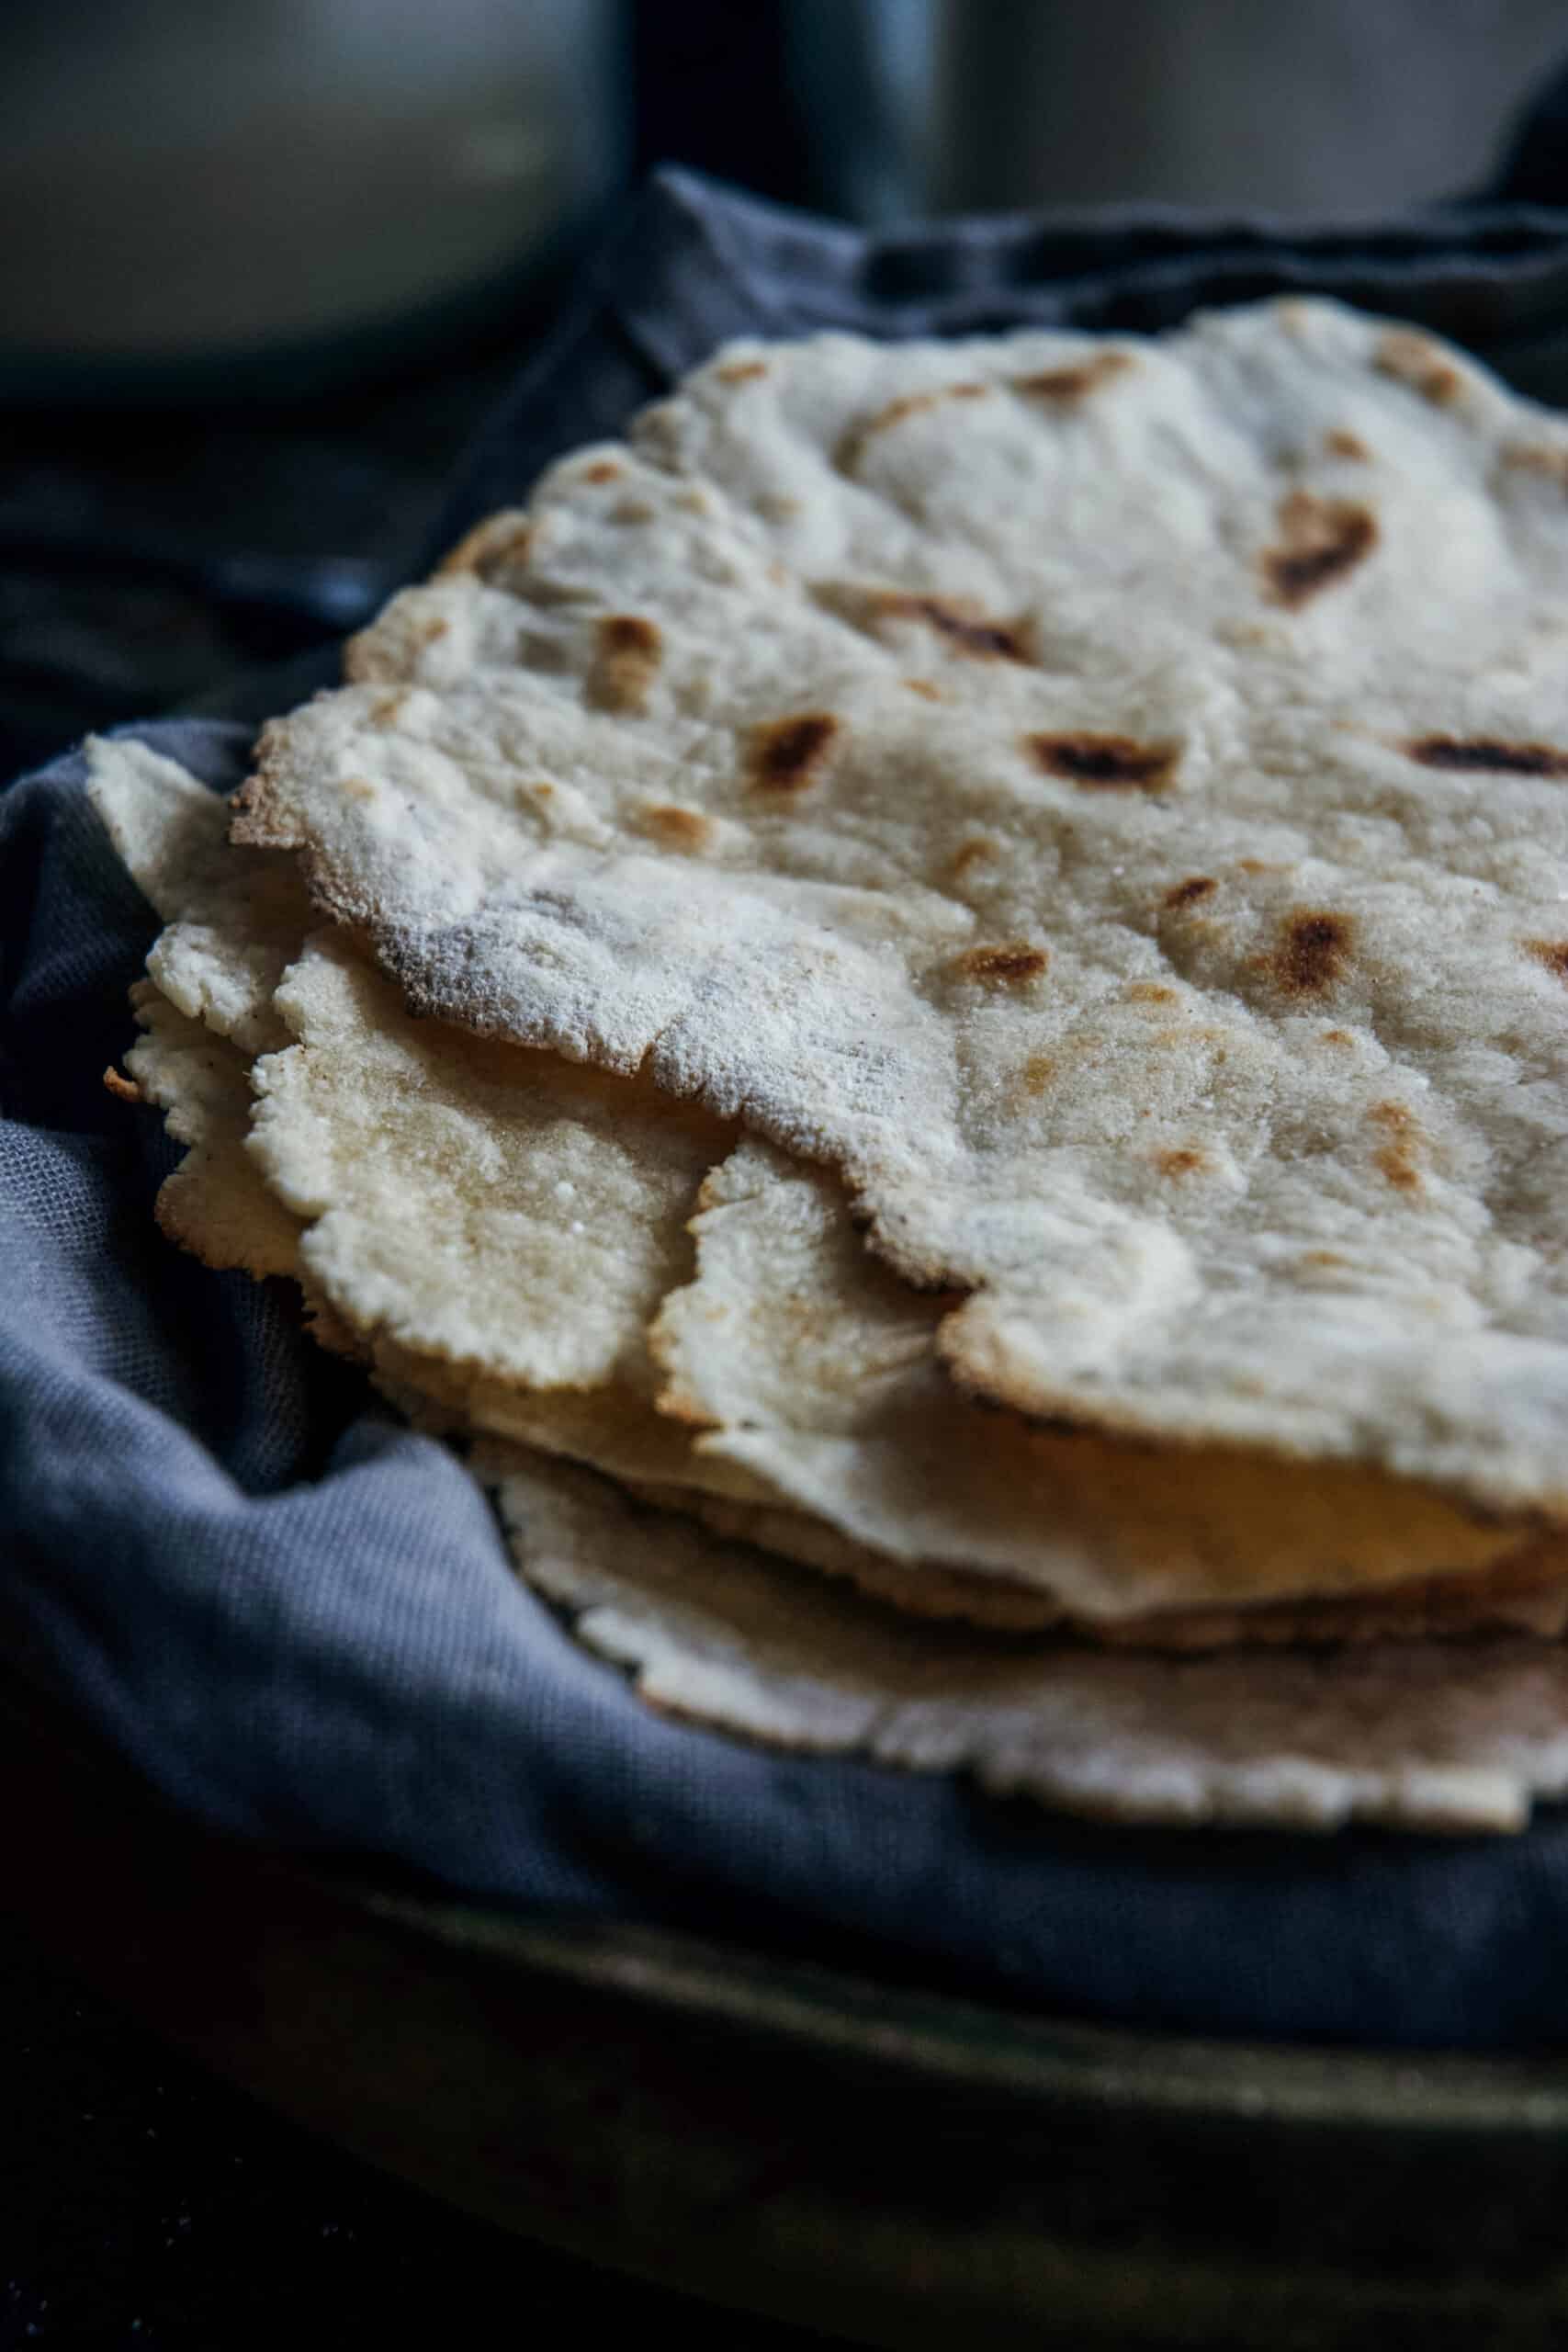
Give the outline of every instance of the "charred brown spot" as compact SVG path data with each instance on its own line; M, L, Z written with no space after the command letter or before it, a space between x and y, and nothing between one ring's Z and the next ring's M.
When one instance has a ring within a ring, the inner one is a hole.
M1089 788L1132 788L1154 791L1163 788L1174 772L1179 747L1170 742L1144 743L1125 735L1091 733L1066 734L1038 733L1023 738L1023 748L1043 772Z
M1351 502L1325 499L1298 489L1282 501L1277 514L1281 539L1261 558L1269 600L1288 609L1297 609L1366 559L1377 543L1377 523L1369 509Z
M140 1086L111 1066L104 1069L102 1080L105 1089L113 1096L127 1102L139 1103L144 1100Z
M1049 963L1048 951L1027 943L1017 942L981 945L969 950L955 959L953 969L960 976L987 983L1015 985L1028 981L1046 970Z
M1206 1154L1195 1148L1180 1147L1162 1149L1156 1154L1155 1163L1159 1171L1168 1177L1178 1178L1202 1170L1208 1164Z
M1526 952L1558 979L1568 982L1568 942L1551 942L1541 940L1531 940L1524 943Z
M1012 379L1012 388L1024 396L1064 406L1075 405L1098 388L1134 366L1130 354L1107 349L1082 361Z
M1303 1254L1298 1262L1303 1267L1319 1269L1340 1269L1349 1262L1339 1253L1326 1250L1314 1250Z
M475 571L482 576L508 563L523 563L528 553L535 527L520 515L491 516L468 532L437 566L438 575Z
M1174 886L1166 895L1163 903L1168 910L1179 910L1193 905L1213 894L1219 885L1212 876L1193 876Z
M727 363L719 367L716 372L718 379L728 384L737 384L761 378L769 372L765 362L758 359Z
M1020 1091L1026 1096L1037 1096L1046 1091L1054 1081L1057 1073L1057 1061L1053 1056L1043 1052L1032 1055L1023 1065L1019 1080Z
M1129 984L1124 992L1125 1001L1133 1002L1164 1004L1177 1001L1177 991L1160 982L1139 981Z
M597 708L629 714L642 711L662 656L662 638L656 624L644 616L627 614L604 616L596 626L594 657L587 683L588 698Z
M1365 462L1370 460L1371 452L1366 444L1353 432L1341 427L1328 432L1325 437L1325 449L1328 455L1351 461Z
M1323 1041L1339 1047L1350 1047L1354 1046L1354 1039L1350 1033L1341 1028L1330 1028L1323 1032Z
M1568 488L1568 446L1546 443L1511 443L1504 447L1500 453L1501 463L1506 468L1531 472L1556 484L1560 488Z
M981 660L1001 659L1025 664L1031 656L1016 627L993 620L964 607L935 597L890 593L875 599L872 609L877 617L911 620L934 629L961 654Z
M840 731L840 721L829 713L806 713L764 723L751 729L749 761L751 783L761 788L787 792L798 791L813 782Z
M1515 742L1495 738L1463 738L1437 734L1410 741L1404 747L1408 756L1427 767L1454 773L1492 772L1552 778L1568 777L1568 751L1537 741Z
M978 836L962 843L953 858L948 868L949 879L956 886L966 882L975 865L994 862L1001 854L998 844L990 839Z
M1408 1140L1402 1136L1380 1148L1374 1155L1374 1165L1393 1188L1405 1192L1420 1190L1421 1179L1419 1170Z
M684 852L697 852L707 844L714 831L712 820L703 811L674 804L651 804L644 807L639 813L639 825L645 833L666 846Z
M1404 383L1436 406L1448 406L1459 400L1464 390L1464 378L1441 345L1424 335L1411 331L1397 331L1384 336L1378 345L1373 363L1379 372Z
M1336 982L1348 961L1354 928L1348 917L1330 911L1301 911L1289 917L1282 927L1280 943L1271 957L1265 959L1278 984L1287 994L1302 996L1323 993Z
M896 399L865 419L849 428L840 440L836 454L836 463L842 471L854 472L873 437L911 418L953 401L971 401L989 396L991 387L978 382L963 382Z
M605 458L592 462L584 469L582 476L584 482L595 485L602 485L620 479L624 469L616 460Z
M908 678L903 682L907 690L932 702L940 702L945 699L941 688L931 681L920 678Z

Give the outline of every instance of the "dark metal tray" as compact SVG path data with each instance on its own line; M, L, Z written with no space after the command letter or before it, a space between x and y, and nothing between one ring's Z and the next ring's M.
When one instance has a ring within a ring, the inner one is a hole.
M514 1916L402 1891L234 1844L173 1817L55 1713L10 1687L0 1703L7 1897L62 1961L213 2068L349 2149L484 2218L636 2275L874 2345L949 2346L969 2327L989 2346L1051 2341L1141 2346L1548 2346L1568 2326L1568 2063L1208 2043L1056 2021L650 1931Z

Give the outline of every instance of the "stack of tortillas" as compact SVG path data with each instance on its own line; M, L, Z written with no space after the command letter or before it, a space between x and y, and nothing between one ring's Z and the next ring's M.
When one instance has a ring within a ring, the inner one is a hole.
M317 1329L426 1426L472 1439L525 1577L661 1705L744 1734L936 1769L1126 1817L1511 1826L1568 1778L1568 430L1430 339L1323 303L1220 313L1152 343L1055 334L883 346L843 336L728 349L613 445L574 455L349 646L345 685L269 726L234 807L132 741L94 747L95 796L123 857L167 923L135 995L144 1033L127 1067L190 1153L160 1198L164 1228L212 1264L297 1279Z

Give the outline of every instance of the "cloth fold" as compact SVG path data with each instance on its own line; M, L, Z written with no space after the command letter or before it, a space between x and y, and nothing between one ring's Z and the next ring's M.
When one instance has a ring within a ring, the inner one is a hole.
M355 1374L320 1354L282 1287L209 1273L162 1239L152 1200L175 1157L156 1115L110 1100L99 1079L132 1036L125 994L157 926L100 834L74 755L14 786L0 800L0 1620L10 1666L63 1698L176 1805L244 1836L403 1870L503 1903L663 1921L833 1961L911 1969L1074 2014L1213 2031L1497 2048L1557 2039L1568 2026L1568 1815L1549 1814L1517 1841L1441 1843L1367 1831L1325 1839L1094 1829L977 1796L961 1782L764 1751L653 1716L516 1581L481 1494L451 1454L396 1424ZM865 239L671 175L657 179L586 274L580 301L456 476L431 555L569 447L610 432L725 337L851 327L883 334L991 329L1023 321L1150 328L1200 303L1314 287L1452 333L1497 363L1568 324L1568 214L1474 204L1357 235L1157 216L970 223ZM169 721L134 730L223 789L242 776L267 686L235 696L232 718Z

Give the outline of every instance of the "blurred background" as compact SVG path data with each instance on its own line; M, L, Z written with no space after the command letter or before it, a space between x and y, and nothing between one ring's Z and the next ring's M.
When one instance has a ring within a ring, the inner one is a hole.
M90 727L186 703L233 673L323 643L368 615L412 560L452 458L532 347L615 196L656 161L679 160L782 201L873 224L978 209L1150 201L1352 220L1476 191L1496 172L1522 106L1568 56L1563 0L5 0L0 15L0 775L50 754Z

